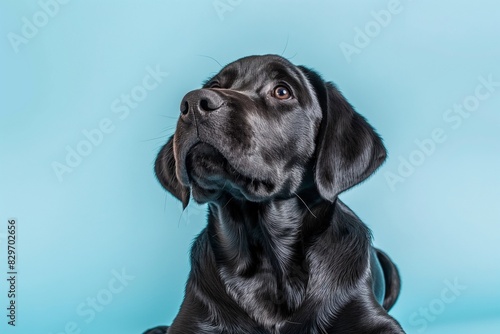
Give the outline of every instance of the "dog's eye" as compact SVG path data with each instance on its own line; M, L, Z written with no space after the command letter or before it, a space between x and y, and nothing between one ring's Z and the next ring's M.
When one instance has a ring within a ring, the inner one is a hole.
M217 82L215 81L210 83L208 88L216 89L221 88L220 84Z
M274 88L273 95L274 97L281 100L285 100L291 98L291 91L285 86L284 86L281 85Z

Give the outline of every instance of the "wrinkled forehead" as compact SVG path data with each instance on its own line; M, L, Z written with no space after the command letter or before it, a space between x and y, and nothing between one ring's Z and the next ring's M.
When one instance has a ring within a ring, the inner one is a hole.
M224 67L213 79L217 80L222 84L224 88L239 89L243 90L254 89L272 83L285 82L291 85L296 89L310 86L300 69L284 58L279 56L267 55L265 56L252 56L240 59Z

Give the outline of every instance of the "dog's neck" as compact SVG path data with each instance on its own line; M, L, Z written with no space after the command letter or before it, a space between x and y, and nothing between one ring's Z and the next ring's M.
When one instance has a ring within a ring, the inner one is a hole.
M234 300L247 300L243 305L262 305L262 303L251 303L251 299L264 297L269 299L268 309L244 310L256 316L266 313L267 319L284 317L298 308L303 300L308 280L308 263L306 257L307 248L311 245L315 237L328 227L330 219L322 219L328 215L332 215L333 205L308 192L302 192L294 197L258 203L237 200L233 198L210 204L209 222L207 230L219 272ZM238 285L231 283L240 281ZM242 278L246 284L241 284Z

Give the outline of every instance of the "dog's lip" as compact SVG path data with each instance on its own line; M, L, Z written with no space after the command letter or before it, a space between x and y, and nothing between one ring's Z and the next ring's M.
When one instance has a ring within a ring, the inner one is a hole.
M194 176L189 171L191 168L188 158L195 148L202 146L204 146L204 149L210 150L215 154L221 156L221 168L225 173L224 177L223 188L233 194L233 196L244 198L254 201L261 201L266 199L268 197L262 197L249 191L248 188L257 184L261 184L267 187L272 187L272 183L268 181L259 179L245 175L232 165L222 152L212 145L202 141L197 141L190 146L186 151L183 163L184 165L184 169L182 173L185 177L186 185L191 185L194 183L198 185L205 184L211 179L209 174L206 179ZM219 189L221 186L214 183L214 189Z
M188 165L188 158L192 153L194 149L202 147L204 149L213 152L206 152L212 154L221 156L221 168L229 175L234 177L238 177L249 178L237 170L229 161L222 152L212 145L208 143L202 141L198 141L191 146L187 151L185 155L185 159L184 164L189 181L192 181L192 176L189 172L190 169Z

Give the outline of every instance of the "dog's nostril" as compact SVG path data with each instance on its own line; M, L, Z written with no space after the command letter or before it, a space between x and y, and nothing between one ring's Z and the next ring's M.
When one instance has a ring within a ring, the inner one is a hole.
M203 99L200 100L199 105L200 109L203 111L212 111L216 110L221 107L219 106L217 106L212 100L203 98Z
M188 113L189 107L187 100L186 102L185 100L183 104L181 104L181 113L182 115L186 115Z
M201 99L200 104L200 108L205 111L209 111L212 109L209 106L209 102L205 99Z

